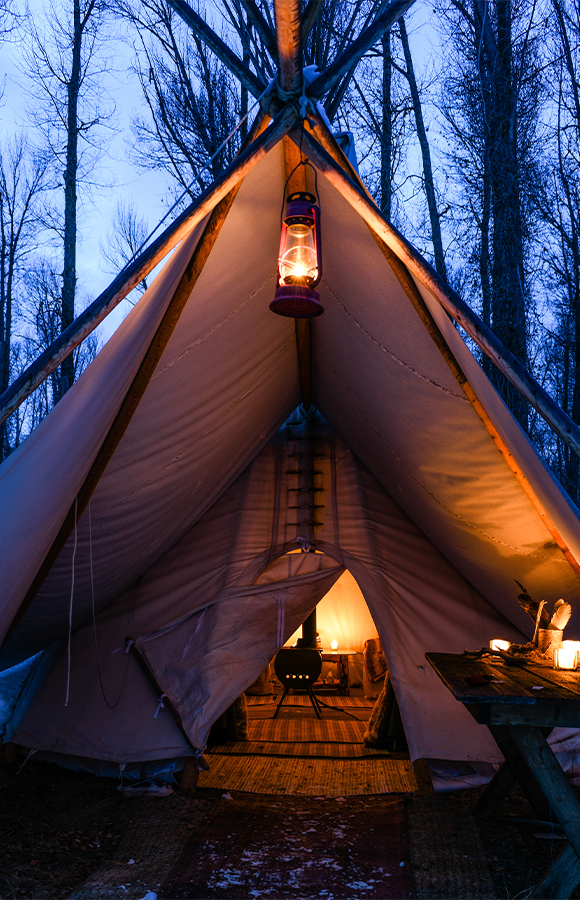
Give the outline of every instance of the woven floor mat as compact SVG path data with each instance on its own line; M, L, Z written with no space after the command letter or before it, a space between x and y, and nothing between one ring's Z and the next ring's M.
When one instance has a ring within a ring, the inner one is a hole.
M268 898L272 900L319 898L326 900L410 900L414 895L406 838L406 820L402 798L376 797L318 801L302 797L239 796L216 804L186 844L181 857L170 873L159 894L163 898L185 898L209 900L216 898Z
M374 706L374 702L363 697L353 696L325 695L320 695L320 699L326 704L333 707L340 708L342 707L350 709L355 708L362 708L372 710ZM246 696L246 701L248 706L258 706L271 705L275 708L281 696L281 692L279 692L275 700L271 694L263 697L251 696ZM307 695L299 694L291 694L288 703L300 706L311 707L311 701Z
M319 796L346 796L391 793L408 793L417 790L417 785L410 760L374 759L363 759L349 760L342 759L290 758L222 755L211 753L206 756L210 769L200 774L198 784L199 788L214 788L255 793Z
M343 742L311 742L242 741L221 744L214 747L212 752L219 755L236 755L240 756L251 755L302 757L341 758L351 759L364 758L398 758L399 754L392 754L387 751L368 748L359 743Z
M353 721L368 722L372 713L371 709L359 708L354 708L350 710L334 707L327 709L322 708L322 715L318 718L313 708L289 704L281 707L275 719L280 722L292 720L307 721ZM249 721L262 720L274 720L275 706L260 706L248 709L248 717Z
M418 900L440 900L447 897L456 900L492 900L496 895L478 829L470 813L451 809L444 795L415 798L407 807L407 813L411 862Z
M366 726L366 722L360 722L353 719L346 720L314 719L303 720L299 719L268 719L248 720L248 741L259 741L304 742L316 741L331 742L338 741L343 742L362 743L362 739Z

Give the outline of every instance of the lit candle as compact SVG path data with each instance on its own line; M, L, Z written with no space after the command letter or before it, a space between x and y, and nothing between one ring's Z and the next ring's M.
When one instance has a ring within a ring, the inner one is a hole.
M331 643L331 647L332 651L336 651L338 648L338 643L336 640L332 640Z
M554 649L554 668L559 669L573 670L576 669L577 651L574 647L562 647ZM568 643L577 643L575 642L565 642Z
M497 651L506 651L510 648L511 644L509 641L500 639L491 639L490 642L490 649Z

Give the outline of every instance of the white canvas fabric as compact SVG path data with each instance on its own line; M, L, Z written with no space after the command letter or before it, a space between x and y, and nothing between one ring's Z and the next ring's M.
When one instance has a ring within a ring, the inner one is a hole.
M100 757L100 744L94 742L94 720L106 735L115 736L117 761L151 759L133 739L134 719L141 709L152 730L158 732L162 722L151 719L159 703L130 655L121 664L120 635L134 637L161 689L176 705L193 746L203 748L211 725L243 689L249 686L346 566L358 580L383 642L413 757L500 760L493 740L452 698L424 660L425 649L461 653L465 646L477 649L498 633L517 640L521 634L458 573L408 518L374 478L331 430L319 424L314 449L318 476L321 526L315 532L317 553L282 554L304 536L287 499L295 482L296 444L279 434L213 507L139 583L100 615L96 631L107 688L116 695L130 672L130 693L143 698L126 719L124 709L106 709L90 659L95 657L92 624L74 633L70 709L63 706L68 658L64 652L27 715L15 740L38 749L64 752L68 731L82 736L67 752ZM281 590L285 609L280 625ZM165 623L169 609L174 615Z
M51 413L19 447L0 465L0 566L2 590L0 596L0 633L3 638L39 566L51 545L102 443L153 336L202 230L200 225L182 245L169 264L90 366ZM51 623L56 612L51 605L40 629L49 628L46 637L52 642ZM38 644L38 650L48 644L43 638ZM27 647L20 659L32 655Z
M217 647L206 631L195 665L212 686L204 702L189 708L185 683L170 678L176 704L187 712L189 734L202 741L212 718L231 694L229 684L250 684L267 651L252 655L263 628L272 634L273 622L246 608L247 590L285 551L307 545L314 535L301 527L288 493L297 489L288 434L277 431L301 400L294 322L272 314L268 307L274 291L281 203L285 172L281 143L247 175L151 381L77 528L70 704L62 707L63 657L55 667L21 725L19 739L30 747L43 742L56 751L109 759L154 759L169 751L182 754L188 745L164 710L153 720L158 701L133 659L124 670L113 653L129 637L155 636L155 667L162 676L165 627L212 604L222 644L230 627L233 643L247 617L246 651L235 650L242 675L234 680L209 666ZM322 523L315 531L316 545L335 566L348 568L360 585L386 649L412 756L496 761L499 753L490 738L451 697L425 663L424 652L479 648L493 636L513 638L530 633L531 622L518 607L516 578L535 596L570 600L577 618L580 582L450 372L366 226L335 189L319 175L324 271L319 289L326 313L312 322L312 400L332 430L322 430L324 449L314 468L323 472ZM199 236L198 231L185 241L112 341L30 439L0 467L0 582L3 586L1 624L6 630L94 457ZM568 546L580 555L579 518L518 427L434 298L418 284L440 327L509 448ZM74 540L72 536L0 657L7 667L67 635ZM92 612L93 585L101 675L114 698L125 683L132 696L110 711L104 703L95 664ZM307 612L313 596L308 582L292 602L296 617ZM183 648L167 644L167 672Z

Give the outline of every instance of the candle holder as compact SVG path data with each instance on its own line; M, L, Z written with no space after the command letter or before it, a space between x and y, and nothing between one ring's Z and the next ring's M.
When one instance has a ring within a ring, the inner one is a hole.
M489 643L490 649L496 651L507 651L511 646L511 642L506 640L500 639L491 639Z
M575 647L568 647L562 646L553 650L553 668L557 670L568 670L566 671L576 670L578 661L578 652ZM569 642L573 644L577 642Z

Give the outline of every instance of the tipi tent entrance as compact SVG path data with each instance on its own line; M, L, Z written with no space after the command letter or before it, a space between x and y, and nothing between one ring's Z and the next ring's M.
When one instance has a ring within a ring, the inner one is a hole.
M34 698L13 739L23 747L125 765L187 756L206 745L211 726L257 678L314 607L348 568L362 590L385 650L412 760L428 758L499 761L498 749L456 705L424 662L425 650L462 651L465 646L481 646L500 629L508 638L519 634L435 547L319 414L297 411L221 496L146 573L100 613L72 633L70 660L65 648ZM99 568L102 509L97 502L78 523L76 557L77 605L91 603L91 554L94 560L94 581L97 592L110 575ZM64 555L44 583L45 596L70 592L70 556ZM135 653L123 653L128 635L160 688L156 694L139 667ZM178 713L181 729L168 712L167 699ZM68 683L69 704L64 703Z
M417 788L392 687L381 698L380 711L372 712L385 680L386 664L379 647L378 634L361 591L351 573L345 570L304 623L288 640L267 669L214 725L208 738L209 771L200 773L200 787L224 787L261 793L291 793L325 795L396 793ZM290 574L306 567L320 565L321 559L304 559L305 554L293 551L275 565ZM317 664L318 680L311 695L299 680L310 664ZM316 644L316 630L309 640L310 627L318 628L318 649L290 648L297 643ZM341 665L345 665L348 682L339 677ZM369 735L369 720L373 714L375 734ZM331 642L339 645L339 650L330 650ZM368 672L363 665L363 657L367 656Z

